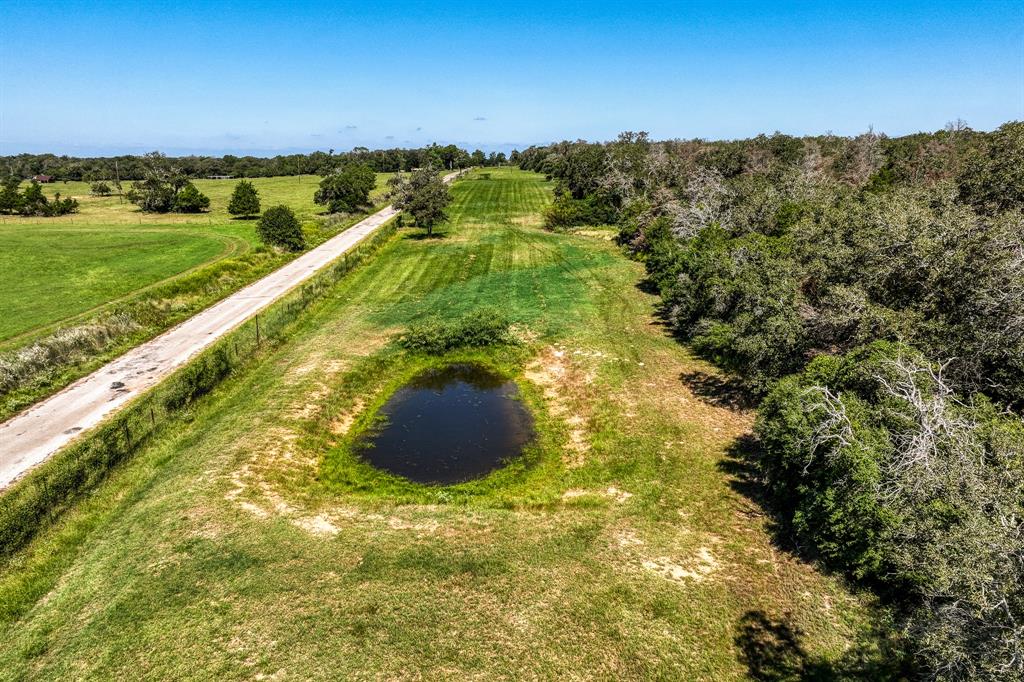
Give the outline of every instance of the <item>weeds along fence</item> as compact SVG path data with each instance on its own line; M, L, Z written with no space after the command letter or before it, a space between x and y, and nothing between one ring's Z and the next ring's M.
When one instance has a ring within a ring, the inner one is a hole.
M115 466L127 460L199 399L261 352L285 339L290 325L314 302L391 238L397 230L397 221L392 220L361 244L308 281L226 336L153 389L137 399L93 431L56 454L0 493L0 558L8 557L29 542L39 530L54 521L79 498L97 487Z

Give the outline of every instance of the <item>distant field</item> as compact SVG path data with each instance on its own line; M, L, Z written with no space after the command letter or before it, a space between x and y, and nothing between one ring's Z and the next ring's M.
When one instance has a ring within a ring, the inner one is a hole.
M237 180L196 180L196 185L211 198L211 211L201 214L146 214L119 197L92 197L87 182L55 183L44 185L46 195L76 196L81 206L79 213L57 218L26 218L0 215L0 308L5 312L0 321L0 345L36 330L72 320L95 308L132 295L147 287L209 263L246 252L257 243L254 221L232 219L225 209ZM316 176L254 178L264 208L282 203L292 208L304 220L309 220L322 210L311 201L320 179ZM383 195L388 174L379 174L375 199Z
M211 199L210 211L200 214L145 214L134 205L118 196L96 197L90 194L90 182L56 182L43 185L44 193L50 197L58 193L79 199L80 213L57 218L16 218L8 216L0 217L2 223L44 223L48 224L66 222L77 224L81 222L109 224L140 224L196 223L209 224L233 219L226 209L238 179L220 180L198 179L193 183ZM248 179L257 187L263 208L280 204L289 205L302 220L310 219L324 209L313 204L313 196L321 179L319 176L305 175ZM390 174L378 174L377 188L370 199L379 199L383 194ZM132 183L126 181L122 184L126 192Z

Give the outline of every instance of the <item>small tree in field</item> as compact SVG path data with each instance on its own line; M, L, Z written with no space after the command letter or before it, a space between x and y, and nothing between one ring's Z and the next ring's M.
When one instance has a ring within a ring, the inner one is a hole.
M41 185L34 180L22 193L22 199L20 209L22 214L27 216L30 215L43 214L48 201L42 191Z
M375 186L376 178L375 173L368 165L360 163L349 163L324 178L314 196L314 203L327 206L330 213L350 212L369 202L369 195Z
M257 232L261 240L267 245L278 246L291 251L301 251L305 246L305 241L301 226L293 211L286 206L281 205L267 209L257 223Z
M20 179L13 174L5 178L0 189L0 212L5 213L14 213L19 211L22 203L22 196L19 190L20 184Z
M91 193L96 196L109 196L112 192L111 187L103 180L91 183Z
M432 235L433 226L447 218L445 210L452 200L449 190L437 172L430 167L413 172L408 181L397 175L390 180L391 192L395 207L412 215L418 225L426 229L428 237Z
M205 210L209 207L210 201L208 197L200 192L190 181L179 190L175 198L174 205L174 210L183 213L198 213Z
M242 217L248 217L260 214L260 202L258 192L253 184L245 179L236 184L228 206L228 212L232 215Z

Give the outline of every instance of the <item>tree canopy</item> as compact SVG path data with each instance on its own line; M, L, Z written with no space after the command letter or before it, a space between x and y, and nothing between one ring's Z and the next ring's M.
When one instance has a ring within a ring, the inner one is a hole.
M227 210L231 215L244 217L258 215L260 211L261 206L258 192L252 182L242 180L237 183L233 191Z
M290 251L300 251L305 248L305 238L298 220L293 211L285 205L279 205L267 209L257 223L257 233L264 244L280 247Z
M131 201L139 206L143 211L162 213L177 211L190 213L204 211L209 205L209 199L193 185L186 174L163 155L154 152L145 156L146 164L143 179L134 183L126 196Z
M445 210L452 200L449 190L436 170L430 168L415 170L407 180L399 175L394 176L389 182L395 207L410 214L418 226L426 229L428 236L432 236L434 226L447 218Z
M352 212L359 207L368 203L370 192L374 189L376 181L375 173L369 165L362 163L348 163L322 179L313 200L316 204L326 206L329 213Z
M1010 122L991 133L977 133L957 121L941 131L890 139L871 130L855 137L774 135L724 142L650 140L644 133L625 133L611 143L566 142L528 149L515 156L522 168L546 173L557 184L553 203L544 216L549 229L564 230L599 221L618 225L620 243L647 268L649 288L661 294L663 318L679 338L732 375L749 402L762 401L747 464L765 486L779 526L806 554L886 592L897 601L908 652L924 678L958 680L1019 679L1024 670L1024 322L1024 122Z

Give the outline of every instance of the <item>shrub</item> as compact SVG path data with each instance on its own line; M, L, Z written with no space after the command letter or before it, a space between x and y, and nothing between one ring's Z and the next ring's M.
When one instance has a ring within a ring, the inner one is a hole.
M285 205L279 205L266 210L257 224L257 232L261 240L267 245L278 246L291 251L300 251L305 248L305 238L300 224L293 211Z
M62 199L58 192L52 201L48 200L44 194L39 183L33 181L18 198L14 204L23 216L38 216L51 217L69 214L77 211L79 207L77 200L71 197Z
M107 347L111 340L139 329L138 323L129 316L122 314L115 314L96 322L60 330L20 350L0 356L0 396L6 395L46 371L87 359Z
M230 214L236 216L248 216L259 215L261 207L258 192L252 182L243 180L236 184L234 189L227 209Z
M410 350L431 354L441 354L459 347L480 347L490 345L516 343L509 330L510 321L498 311L486 307L453 321L448 321L435 318L414 325L398 339L399 345Z
M45 215L47 208L48 201L42 191L41 185L37 182L33 180L23 192L20 204L20 211L24 216L39 215Z
M174 210L183 213L198 213L207 209L210 205L210 201L208 197L200 192L191 182L187 182L178 192L174 201Z
M111 187L104 181L98 181L92 183L90 188L93 195L100 196L109 196L112 192Z
M553 202L544 212L544 226L550 229L555 229L586 225L596 225L612 223L616 220L614 209L605 199L602 195L594 194L582 199L574 199L568 192L557 193Z

